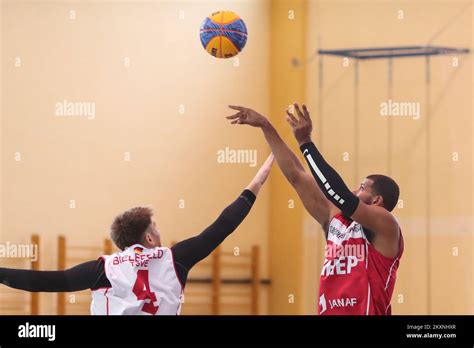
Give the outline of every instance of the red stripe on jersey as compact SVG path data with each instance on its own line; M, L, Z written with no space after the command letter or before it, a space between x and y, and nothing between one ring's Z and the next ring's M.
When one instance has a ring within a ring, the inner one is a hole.
M346 219L344 215L341 213L334 215L334 218L338 220L346 227L350 226L353 220L349 219Z

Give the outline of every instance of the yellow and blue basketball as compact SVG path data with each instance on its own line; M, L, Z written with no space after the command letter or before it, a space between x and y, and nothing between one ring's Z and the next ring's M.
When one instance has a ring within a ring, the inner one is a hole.
M201 25L200 32L201 43L208 53L217 58L229 58L238 54L245 46L247 39L247 29L243 20L236 14L230 11L221 11L210 14L212 16L207 17Z

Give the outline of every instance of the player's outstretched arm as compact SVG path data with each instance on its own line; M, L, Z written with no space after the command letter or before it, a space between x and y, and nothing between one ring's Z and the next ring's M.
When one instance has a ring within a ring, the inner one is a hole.
M302 164L295 154L282 139L269 120L254 110L240 106L228 106L232 109L239 112L226 118L232 120L230 124L245 124L260 128L263 132L266 140L270 147L281 170L290 184L294 187L307 211L323 226L325 233L327 233L327 225L331 216L337 213L336 209L326 198L319 188L310 174L306 172Z
M206 257L223 242L225 238L233 232L247 216L251 209L262 186L268 177L273 161L273 155L270 155L245 190L240 194L238 198L223 210L216 220L198 235L182 241L173 246L172 250L175 264L186 272L190 270L195 264Z
M274 156L272 152L268 157L265 162L260 168L257 172L257 173L250 183L246 188L246 189L251 191L255 196L257 196L261 188L267 179L272 166L274 161Z
M303 103L302 111L296 103L294 108L297 112L298 118L291 115L288 120L293 129L293 132L303 154L307 161L316 182L326 197L339 209L347 216L374 232L375 236L375 247L386 256L395 257L398 253L399 227L397 221L391 213L382 207L373 205L366 204L350 191L340 176L325 160L314 144L311 139L312 123L309 112Z
M0 283L12 288L33 292L62 292L77 291L94 288L103 270L100 266L100 260L95 260L83 263L67 270L59 271L43 271L18 269L0 268Z

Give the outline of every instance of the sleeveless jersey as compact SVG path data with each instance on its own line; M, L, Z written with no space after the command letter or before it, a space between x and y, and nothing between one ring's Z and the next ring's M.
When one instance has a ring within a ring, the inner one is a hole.
M403 239L400 232L399 255L394 259L383 256L368 240L361 225L339 213L330 221L327 240L325 260L321 271L319 296L318 313L322 315L391 315L390 301L394 288L396 273L403 250Z
M176 315L180 313L183 288L176 274L172 252L169 248L157 247L149 250L141 245L136 244L120 252L103 256L105 270L105 274L112 287L92 290L91 315Z

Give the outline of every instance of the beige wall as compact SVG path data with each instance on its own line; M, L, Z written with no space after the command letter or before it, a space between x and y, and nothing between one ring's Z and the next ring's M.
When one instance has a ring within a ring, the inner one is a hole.
M223 208L237 197L259 168L245 164L218 164L217 151L224 148L258 150L258 167L270 152L257 131L230 126L224 117L230 114L226 104L244 104L266 112L268 108L269 15L267 2L122 2L92 2L78 3L5 1L3 5L3 83L2 134L3 138L2 203L4 217L0 240L25 243L31 233L40 233L43 243L43 269L56 269L56 237L63 233L72 244L100 244L114 216L125 209L142 204L151 204L155 209L157 222L166 245L198 233L214 220ZM202 20L218 8L232 10L244 17L251 38L239 58L239 67L234 66L235 60L218 60L205 53L199 39L199 27ZM251 213L238 230L224 242L224 251L237 247L247 252L254 243L262 247L262 277L267 277L269 189L265 187ZM63 100L96 102L96 119L55 117L55 103ZM42 313L54 313L54 295L42 294ZM22 152L22 161L14 161L14 152ZM21 57L21 67L14 67L15 57ZM130 152L131 162L124 161L124 152ZM69 19L70 9L75 10L76 20ZM130 57L130 67L124 67L124 57ZM179 104L186 105L184 114L179 113ZM185 203L185 209L178 208L181 198ZM70 200L75 200L76 208L69 208ZM184 10L184 20L179 19L179 10ZM262 312L267 311L264 296Z
M379 115L379 105L388 98L386 59L360 62L358 162L355 157L354 91L353 86L354 64L344 67L340 58L324 57L324 85L320 99L318 58L297 69L290 64L291 58L311 57L320 44L327 48L425 44L465 6L466 1L431 1L251 0L247 1L68 2L2 1L1 56L2 106L0 208L0 241L27 242L31 233L41 234L43 269L56 269L56 236L64 233L72 244L100 244L115 214L138 204L153 204L165 245L192 235L204 229L250 180L256 170L247 164L217 164L217 151L224 148L257 150L259 166L269 151L259 130L229 126L223 117L230 114L225 105L232 103L248 105L269 116L283 137L295 151L299 151L282 116L284 108L293 101L307 102L315 120L314 140L351 188L367 174L388 171L388 159L392 159L392 175L400 184L403 207L394 210L404 232L405 248L392 303L394 314L465 314L474 312L473 283L474 245L472 192L473 76L472 55L459 56L460 66L452 67L452 56L431 58L432 77L431 90L431 221L428 239L426 213L426 105L423 58L395 59L392 100L421 102L421 119L392 118L393 147L387 152L387 119ZM318 224L306 214L295 192L276 167L250 215L236 232L224 243L223 250L248 249L255 243L262 247L262 277L272 278L272 286L262 296L261 314L315 314L324 243ZM249 31L249 40L238 60L215 60L202 49L197 32L203 18L217 9L230 9L243 16ZM432 42L437 45L472 47L472 7ZM96 102L96 119L55 117L55 104L63 100ZM55 313L55 295L42 293L42 314ZM76 20L69 19L69 10L75 10ZM21 152L22 161L15 161L15 152ZM15 67L15 57L21 58L21 67ZM459 161L452 161L453 152L459 153ZM350 161L343 161L343 152L349 153ZM124 58L130 58L130 67L124 67ZM125 152L130 152L131 161L124 161ZM185 209L179 209L179 200L184 199ZM75 200L76 208L69 208L70 200ZM179 105L186 107L184 114L179 113ZM396 19L401 9L405 19ZM184 11L184 19L179 19L180 10Z
M270 295L270 313L275 314L302 314L304 303L303 270L302 266L303 258L303 217L304 209L297 195L278 168L273 173L271 185L270 244L270 268L272 280L272 285ZM298 1L277 0L272 2L271 11L271 105L269 117L281 136L296 152L298 149L284 118L286 108L296 100L304 98L304 85L305 73L304 69L294 70L290 63L293 56L304 55L305 49L306 15L306 1Z
M431 163L426 162L426 130L427 109L425 93L425 58L400 58L393 62L393 101L421 102L421 116L419 120L404 118L392 118L393 147L387 153L388 132L387 119L379 114L380 103L388 99L387 74L387 60L362 61L359 65L359 125L354 123L354 62L344 68L342 58L324 57L324 75L323 100L318 100L318 62L311 63L308 68L307 101L313 111L322 108L322 129L315 129L315 137L323 135L322 148L327 158L352 187L370 173L388 173L388 157L392 160L392 176L397 180L401 188L403 207L395 210L395 214L400 221L405 240L405 253L402 259L392 303L394 314L470 314L474 313L473 280L472 161L472 55L459 56L459 67L453 67L451 56L432 57L431 62ZM308 27L308 56L318 48L318 38L323 49L410 45L424 45L467 5L468 1L310 1ZM458 18L434 40L431 44L459 47L472 47L472 7ZM431 172L430 196L431 208L431 225L428 232L426 221L426 165ZM355 146L355 126L359 129L358 162L354 164ZM349 152L350 161L343 161L343 152ZM459 153L459 161L452 161L453 152ZM316 283L316 266L313 278L308 282ZM399 10L403 11L404 19L398 19ZM458 256L453 255L453 248L458 248ZM318 250L316 245L307 257Z

